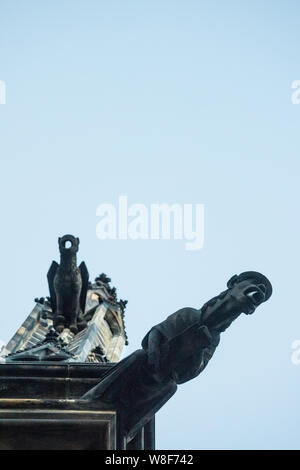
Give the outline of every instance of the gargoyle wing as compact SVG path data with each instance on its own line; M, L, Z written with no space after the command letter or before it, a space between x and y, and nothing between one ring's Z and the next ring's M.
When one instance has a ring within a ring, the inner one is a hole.
M82 287L80 297L80 307L83 314L84 314L85 310L86 299L88 287L89 277L89 275L85 262L81 262L80 266L79 264L79 269L81 273L82 283Z
M52 312L55 313L57 308L56 300L56 296L54 288L54 278L59 265L56 261L53 261L51 265L47 274L48 283L50 295L50 300L51 304Z

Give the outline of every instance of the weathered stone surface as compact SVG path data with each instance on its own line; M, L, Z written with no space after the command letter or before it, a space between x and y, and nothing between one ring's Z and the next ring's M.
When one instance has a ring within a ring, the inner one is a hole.
M124 312L128 301L122 300L118 301L116 288L110 286L110 279L103 273L96 278L94 283L90 283L88 271L84 262L77 266L77 254L80 240L72 235L66 235L59 238L60 265L53 261L47 275L50 297L35 298L36 305L27 318L9 342L0 352L0 363L16 361L39 361L90 362L98 363L117 362L120 358L124 344L128 344L124 321Z
M115 364L52 364L40 362L38 363L12 363L0 364L0 399L5 398L28 398L32 397L42 399L69 399L80 398L85 392L98 383L101 379Z
M5 400L0 400L1 413L0 420L0 450L111 450L116 448L116 413L112 411L92 410L82 404L77 404L71 401L62 409L61 404L52 400L51 404L42 400L29 401L31 400L18 401L10 400L9 407Z
M40 363L12 363L0 364L0 450L11 449L70 449L75 450L112 449L116 449L116 410L103 409L102 404L88 404L79 399L84 393L92 387L112 368L114 364L53 364L38 362Z

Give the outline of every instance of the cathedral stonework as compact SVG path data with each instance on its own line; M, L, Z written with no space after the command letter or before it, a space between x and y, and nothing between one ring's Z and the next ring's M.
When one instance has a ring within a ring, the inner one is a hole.
M123 347L128 343L124 320L127 301L118 298L116 288L111 286L111 279L103 272L92 283L84 261L77 267L77 255L80 240L69 234L59 238L60 263L53 261L48 272L49 296L35 299L35 306L22 325L0 353L0 449L34 449L108 450L117 449L126 450L155 449L155 414L177 390L177 386L197 377L207 365L219 344L221 335L242 312L249 316L272 295L272 286L268 279L258 272L250 271L231 277L225 290L198 309L188 307L180 309L152 328L142 340L141 348L124 359L120 360Z

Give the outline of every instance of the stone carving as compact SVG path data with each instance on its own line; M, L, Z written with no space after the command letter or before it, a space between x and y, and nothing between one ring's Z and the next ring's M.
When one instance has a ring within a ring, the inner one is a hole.
M51 328L46 335L44 340L40 342L35 345L29 347L22 350L17 351L7 356L7 362L22 361L52 361L64 361L70 359L73 355L65 349L66 344L64 342L59 336L58 332L52 328Z
M117 364L107 377L83 396L83 400L97 400L108 406L114 406L122 412L122 425L127 436L132 437L140 427L145 425L165 402L176 392L177 386L194 378L202 372L212 357L220 341L220 336L241 313L252 314L259 305L269 299L272 293L272 287L268 279L260 273L250 271L232 277L227 284L228 289L209 301L199 310L192 308L184 308L169 316L166 320L152 328L142 340L142 350L137 351Z
M142 348L119 362L122 347L127 340L124 324L124 314L127 301L117 299L116 288L110 285L111 280L104 272L96 278L94 283L89 283L87 267L82 262L78 268L76 257L80 240L69 234L59 238L60 264L53 261L48 273L50 296L37 298L35 307L9 342L0 353L0 361L4 371L2 377L16 370L16 377L6 382L7 409L17 404L10 399L25 397L25 402L19 406L32 407L41 406L40 399L38 405L34 399L39 397L47 411L52 402L66 410L74 406L78 410L99 410L105 414L111 411L117 415L117 449L131 449L154 448L154 415L170 398L176 391L178 386L199 376L213 356L220 341L221 334L243 313L250 315L272 295L272 287L268 279L260 273L249 271L232 277L227 284L227 289L207 302L199 309L186 307L168 316L165 320L151 328L142 341ZM19 448L24 444L19 440L22 432L13 431L12 447ZM26 421L29 414L22 412L21 424ZM40 436L38 432L35 444L40 449ZM79 434L81 445L85 445L83 437ZM76 376L79 380L73 380L76 369Z
M62 332L66 327L75 334L79 331L85 328L86 324L84 317L86 298L88 287L88 271L83 261L77 268L77 263L76 254L78 250L79 243L79 239L71 235L66 235L58 239L61 258L59 266L54 260L47 274L50 294L51 305L54 316L54 326L57 332ZM67 243L70 243L70 247L67 247Z
M98 277L95 278L95 282L98 283L99 281L99 285L104 284L109 284L111 282L111 278L108 277L105 273L101 273Z
M142 347L147 352L148 364L155 374L163 378L170 377L180 384L192 379L201 373L214 353L220 341L220 336L241 313L252 314L258 306L269 298L272 292L271 284L265 276L256 272L246 272L238 276L232 277L227 284L228 289L209 301L199 310L191 308L184 308L171 315L163 322L152 328L142 341Z

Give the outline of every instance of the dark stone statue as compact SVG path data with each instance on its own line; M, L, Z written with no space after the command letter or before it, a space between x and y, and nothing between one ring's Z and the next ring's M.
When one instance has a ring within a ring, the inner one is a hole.
M140 427L145 425L169 398L176 392L177 386L194 378L202 372L212 357L220 341L220 336L241 313L252 314L259 305L269 299L272 293L272 287L268 279L263 275L257 272L246 272L234 276L228 281L226 290L210 300L199 310L192 308L184 308L170 315L166 320L152 328L143 339L142 348L116 365L109 375L82 398L86 400L98 400L107 406L113 406L122 411L123 426L125 434L132 437Z
M71 235L66 235L58 239L60 253L61 257L59 266L57 262L53 261L47 275L50 293L50 297L51 305L54 316L54 327L57 332L62 332L64 328L69 328L74 334L86 327L86 322L84 315L89 275L85 264L83 261L78 268L76 255L79 245L79 239ZM69 242L70 246L66 246Z
M142 341L142 347L147 353L149 367L157 374L162 377L168 376L173 378L177 384L181 384L199 375L207 365L220 341L220 336L241 313L252 314L258 306L269 298L272 292L271 284L265 276L256 272L246 272L230 279L227 285L228 289L209 301L199 310L191 308L184 308L171 315L163 322L152 328Z

